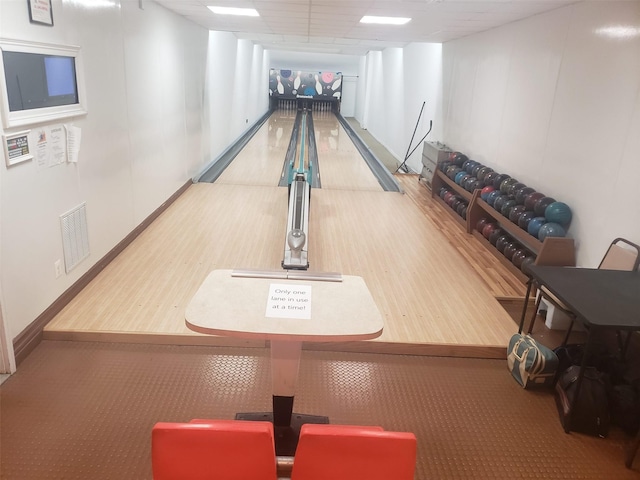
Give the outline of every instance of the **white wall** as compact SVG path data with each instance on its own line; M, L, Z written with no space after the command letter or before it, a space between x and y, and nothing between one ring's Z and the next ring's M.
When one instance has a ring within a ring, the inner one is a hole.
M407 167L416 172L420 172L422 168L421 158L422 144L418 142L429 131L429 121L433 120L433 129L426 140L441 140L442 128L441 116L442 112L442 65L441 52L443 47L439 44L411 44L402 49L396 48L370 52L360 63L357 100L354 114L362 127L366 129L400 161L404 160L406 153L417 145L418 147L407 162ZM418 124L418 117L424 101L426 103ZM412 136L415 129L415 135L412 143Z
M54 27L29 24L27 2L23 0L0 0L0 36L8 38L80 46L84 62L88 114L72 119L73 124L83 129L79 163L40 168L32 161L6 168L3 160L0 166L0 301L9 338L15 338L57 298L187 181L206 166L268 108L268 57L262 48L237 39L230 33L212 33L147 0L140 10L138 1L122 0L53 0ZM55 279L54 261L63 258L59 215L86 201L91 255L70 273Z
M267 111L269 105L268 88L269 71L265 61L268 57L262 47L253 45L250 41L237 39L232 33L227 32L209 31L205 95L206 113L209 123L210 150L207 157L207 162L202 170L206 170L217 157Z
M358 67L361 57L354 55L330 54L288 51L284 50L270 50L270 67L278 70L283 69L309 71L321 71L340 72L346 75L356 75L358 71Z
M569 233L577 240L579 265L596 267L613 237L622 236L640 244L640 206L635 189L640 173L640 36L613 38L602 33L605 27L621 26L640 27L640 2L583 2L443 45L444 67L444 140L448 145L501 172L509 174L539 191L569 204L575 215Z

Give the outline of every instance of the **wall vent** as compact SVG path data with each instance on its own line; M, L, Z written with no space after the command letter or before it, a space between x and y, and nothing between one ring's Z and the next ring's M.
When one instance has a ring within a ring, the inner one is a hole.
M74 268L83 260L89 256L89 249L88 232L86 216L86 203L83 203L60 216L66 273L68 273Z

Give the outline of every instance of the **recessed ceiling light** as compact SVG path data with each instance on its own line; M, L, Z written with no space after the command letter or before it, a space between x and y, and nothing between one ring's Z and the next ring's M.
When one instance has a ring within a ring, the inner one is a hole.
M369 16L363 16L360 22L363 23L386 24L395 25L403 25L409 22L412 18L396 17L391 17Z
M260 15L255 9L247 8L221 7L215 6L207 6L213 13L225 15L229 15L252 16L256 17Z

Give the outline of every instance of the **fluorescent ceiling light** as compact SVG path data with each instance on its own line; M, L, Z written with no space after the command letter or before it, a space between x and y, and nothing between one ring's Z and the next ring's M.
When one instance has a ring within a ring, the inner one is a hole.
M256 17L260 15L255 9L247 8L221 7L213 6L207 6L213 13L225 15L229 15L252 16Z
M363 23L384 24L397 25L403 25L409 22L412 18L394 17L390 17L368 16L363 16L360 22Z
M596 34L612 38L627 39L625 38L631 39L640 36L640 27L629 26L621 25L611 26L599 28L596 30Z

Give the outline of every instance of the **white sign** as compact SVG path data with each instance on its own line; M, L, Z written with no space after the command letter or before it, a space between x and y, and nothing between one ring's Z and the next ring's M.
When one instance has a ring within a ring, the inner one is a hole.
M311 285L275 284L270 284L269 294L265 316L272 318L284 318L307 319L311 319Z

